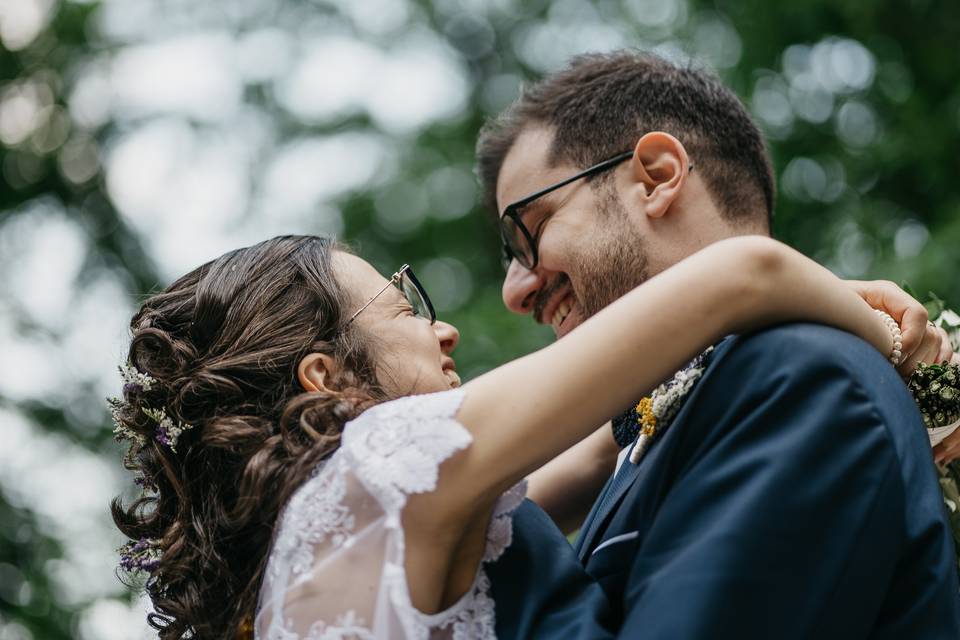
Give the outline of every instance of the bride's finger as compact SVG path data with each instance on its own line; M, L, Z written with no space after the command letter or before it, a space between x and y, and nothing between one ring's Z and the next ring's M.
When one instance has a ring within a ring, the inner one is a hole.
M927 329L928 313L924 306L891 281L846 281L872 308L883 310L898 322L902 335L901 362L908 360L921 345Z
M960 457L960 428L948 436L940 443L933 448L934 458L936 462L940 463L949 462Z
M956 448L946 453L940 463L945 464L952 462L960 458L960 448Z
M944 464L948 451L946 447L941 443L932 448L934 461L938 464Z
M899 321L902 337L902 362L910 359L928 340L927 335L929 327L928 322L929 315L926 309L910 297L909 301L914 304L905 304L900 317L891 312L887 312ZM913 363L920 361L929 362L929 360L923 360L916 358Z
M937 330L941 335L941 346L937 361L938 362L950 362L954 355L954 352L947 332L942 327Z
M925 323L923 331L919 341L919 344L909 356L904 356L900 364L897 368L898 372L905 378L909 378L915 369L918 363L922 362L926 364L931 364L938 361L941 348L942 337L937 328L932 325Z
M949 463L954 461L960 458L960 446L955 445L955 446L947 448L943 453L941 457L940 464Z

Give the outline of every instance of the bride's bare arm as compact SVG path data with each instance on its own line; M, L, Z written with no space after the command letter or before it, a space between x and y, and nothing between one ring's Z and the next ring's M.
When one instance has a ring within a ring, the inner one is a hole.
M614 469L618 448L612 437L612 432L609 423L528 476L528 496L547 512L564 533L570 534L582 523L597 496ZM945 331L928 324L926 308L891 281L848 281L844 283L852 289L872 307L884 310L897 320L903 332L901 364L896 368L906 379L914 371L917 362L947 361L954 355ZM933 449L938 461L953 459L960 456L960 430Z
M827 270L782 244L763 237L741 237L717 242L653 278L586 321L564 339L526 357L504 365L465 385L466 395L458 417L475 438L471 447L444 463L439 490L430 499L437 513L460 523L521 478L592 433L604 421L653 388L702 349L724 336L786 321L811 321L832 325L859 335L887 354L893 343L887 330L861 298Z

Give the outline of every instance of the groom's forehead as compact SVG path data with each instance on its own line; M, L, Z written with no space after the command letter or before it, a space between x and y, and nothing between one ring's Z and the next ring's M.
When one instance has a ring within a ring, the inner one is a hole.
M554 135L551 129L545 127L525 128L517 137L505 157L498 176L496 196L499 215L507 205L556 182L567 175L571 169L563 166L551 166L550 155Z

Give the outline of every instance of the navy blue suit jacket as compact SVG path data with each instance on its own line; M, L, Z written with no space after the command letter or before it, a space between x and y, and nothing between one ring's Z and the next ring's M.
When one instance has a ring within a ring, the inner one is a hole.
M582 528L576 552L607 594L622 637L652 639L751 638L881 639L960 638L960 598L954 550L925 432L914 402L893 368L873 348L854 336L822 326L793 324L726 340L717 347L708 368L672 424L636 466L627 461L606 488Z
M513 514L512 542L499 559L484 566L491 583L491 595L495 602L497 639L505 640L560 640L601 640L615 636L606 595L582 567L567 540L546 513L528 499Z

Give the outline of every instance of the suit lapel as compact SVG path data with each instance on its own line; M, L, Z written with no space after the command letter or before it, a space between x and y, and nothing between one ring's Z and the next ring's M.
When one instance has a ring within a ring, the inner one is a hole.
M626 459L617 474L608 482L600 497L595 503L583 525L577 540L576 551L583 564L596 545L598 534L605 530L607 522L625 495L641 475L645 475L651 467L655 459L662 455L664 447L663 442L655 442L650 446L654 449L646 454L636 466ZM710 362L715 362L735 341L734 336L728 336L716 346ZM686 401L673 421L677 423L683 422L687 412ZM669 430L658 441L670 439L672 435ZM709 365L703 375L709 375ZM697 393L695 387L691 393Z
M599 532L603 530L605 523L612 513L619 502L636 480L640 473L641 468L645 466L642 460L640 465L635 465L625 460L619 471L608 484L600 499L596 502L581 530L577 545L577 552L582 563L587 558L594 547L596 538Z
M593 504L590 511L581 526L574 547L576 554L581 557L581 551L584 547L587 534L591 529L595 520L597 513L605 502L606 496L610 491L617 475L611 475L597 499Z

